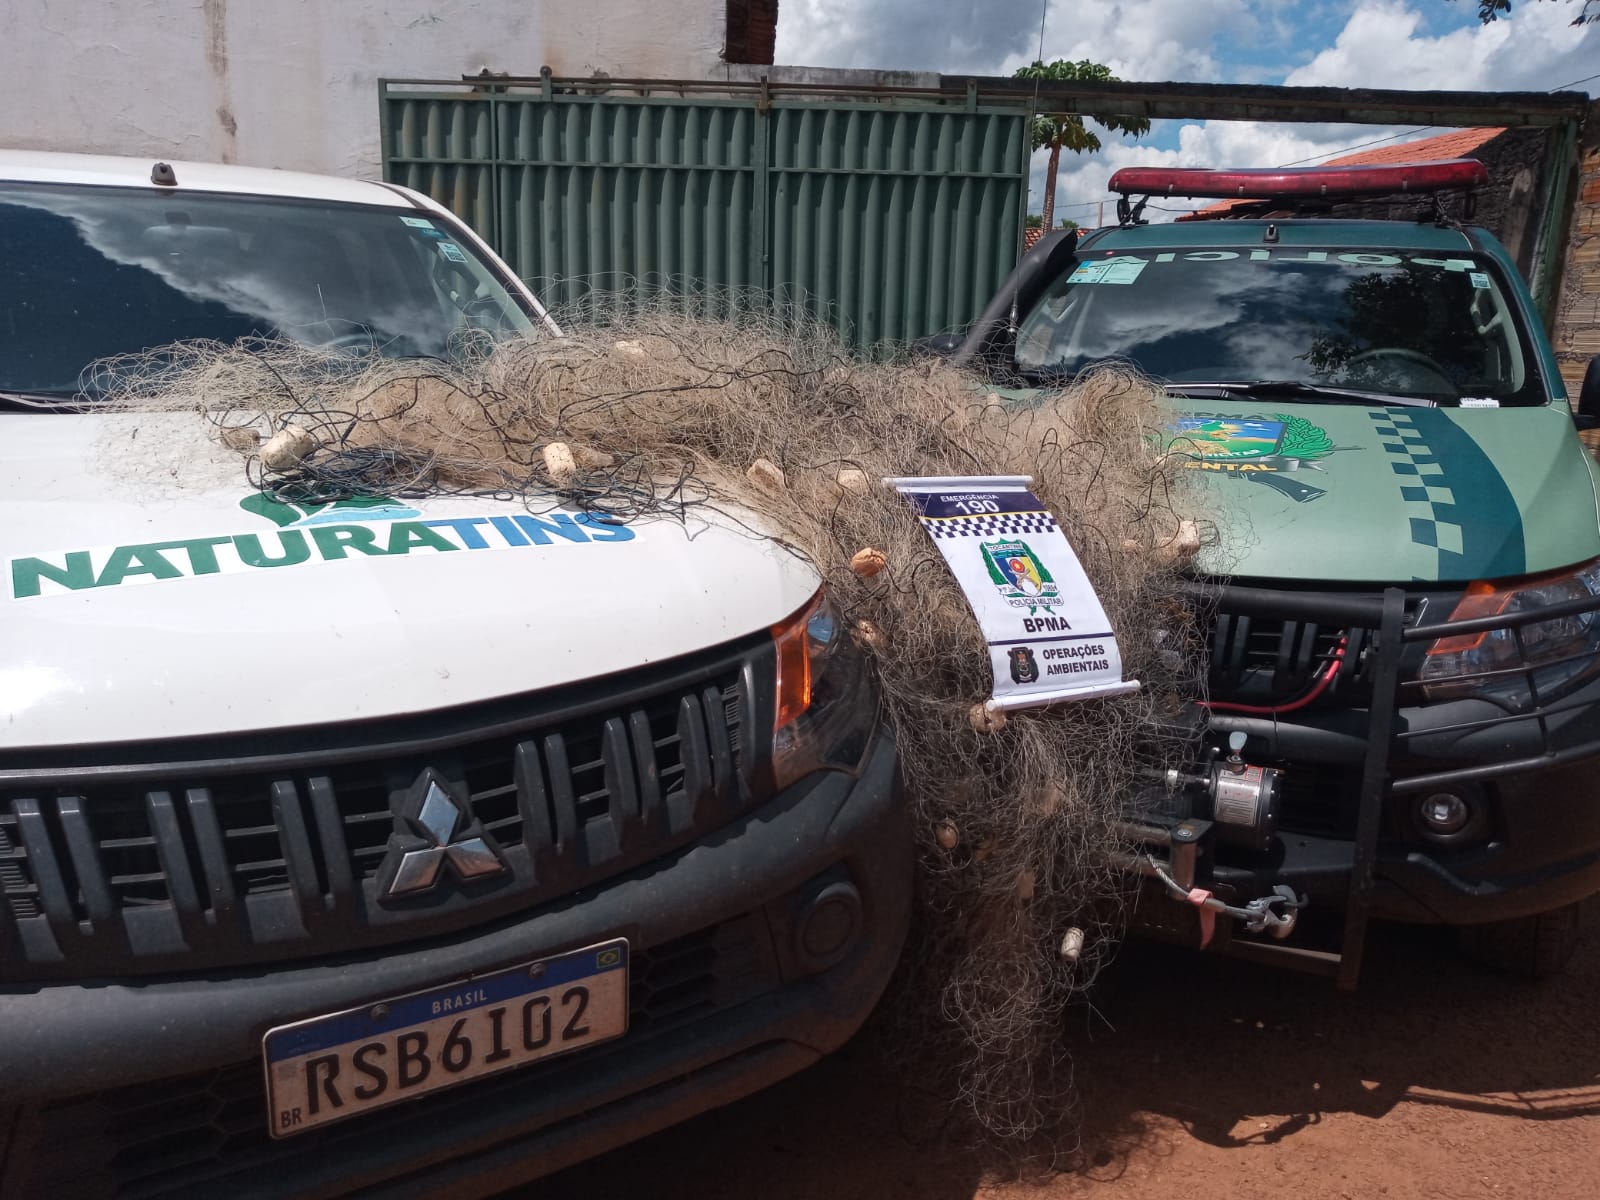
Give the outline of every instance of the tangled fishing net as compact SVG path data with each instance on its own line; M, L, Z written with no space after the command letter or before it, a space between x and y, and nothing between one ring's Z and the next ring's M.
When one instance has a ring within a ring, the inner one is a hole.
M1160 391L1128 369L1098 369L1058 393L1008 402L941 362L876 363L849 356L817 325L685 317L681 309L633 306L611 317L591 312L563 338L543 332L447 363L327 353L288 343L184 345L97 367L93 388L112 408L193 408L238 455L253 485L288 502L468 494L506 497L536 512L561 507L621 521L674 521L690 536L716 514L773 537L817 566L838 610L873 663L896 732L918 841L920 921L894 1001L924 1056L948 1065L962 1104L988 1132L1014 1138L1058 1119L1069 1079L1061 1053L1064 1009L1107 958L1122 922L1126 883L1114 866L1120 812L1138 781L1175 761L1185 748L1163 723L1200 689L1201 650L1193 618L1173 588L1197 526L1181 463L1160 448L1168 417ZM1075 548L1115 627L1127 675L1145 684L1134 694L991 718L981 706L993 686L985 640L950 571L904 500L878 482L886 476L1027 474Z

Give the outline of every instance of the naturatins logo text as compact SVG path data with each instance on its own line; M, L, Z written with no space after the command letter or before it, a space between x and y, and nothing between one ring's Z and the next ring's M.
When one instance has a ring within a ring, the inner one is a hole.
M92 548L10 559L8 572L13 599L217 575L276 569L362 558L514 550L554 545L618 543L633 540L635 531L591 515L563 513L492 515L428 519L394 519L398 506L361 505L315 506L318 512L301 515L291 524L281 521L278 530ZM266 517L259 502L241 506Z

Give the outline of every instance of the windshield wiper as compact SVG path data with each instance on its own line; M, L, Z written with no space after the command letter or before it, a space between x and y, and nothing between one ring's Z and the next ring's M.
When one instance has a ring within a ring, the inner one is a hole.
M1187 382L1166 384L1165 392L1178 396L1231 398L1290 397L1346 403L1377 404L1386 406L1439 407L1438 401L1424 397L1377 392L1306 383L1294 380L1260 380L1239 382Z
M0 409L18 412L47 411L59 411L65 406L72 405L78 393L56 392L35 392L0 389Z

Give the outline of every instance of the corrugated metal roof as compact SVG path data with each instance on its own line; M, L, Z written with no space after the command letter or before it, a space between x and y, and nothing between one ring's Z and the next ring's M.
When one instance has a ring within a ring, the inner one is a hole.
M1448 133L1420 140L1375 148L1332 158L1319 165L1328 166L1384 165L1448 160L1468 156L1504 132L1500 127L1455 130ZM1236 207L1258 203L1252 200L1225 200L1203 207L1177 220L1199 220L1219 217Z

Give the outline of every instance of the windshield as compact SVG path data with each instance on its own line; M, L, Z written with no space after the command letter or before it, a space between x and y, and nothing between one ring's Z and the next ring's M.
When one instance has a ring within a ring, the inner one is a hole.
M509 292L486 263L444 223L415 210L309 201L100 187L0 184L0 391L50 396L74 395L85 367L99 359L194 339L279 338L310 345L372 351L391 357L449 357L473 331L495 338L530 331L532 323L523 300Z
M1420 253L1276 248L1087 254L1051 286L1018 330L1014 362L1024 377L1034 384L1072 375L1100 359L1123 358L1180 390L1183 383L1285 381L1423 397L1445 405L1473 399L1510 404L1539 404L1544 400L1516 309L1493 265L1471 253L1445 258Z

